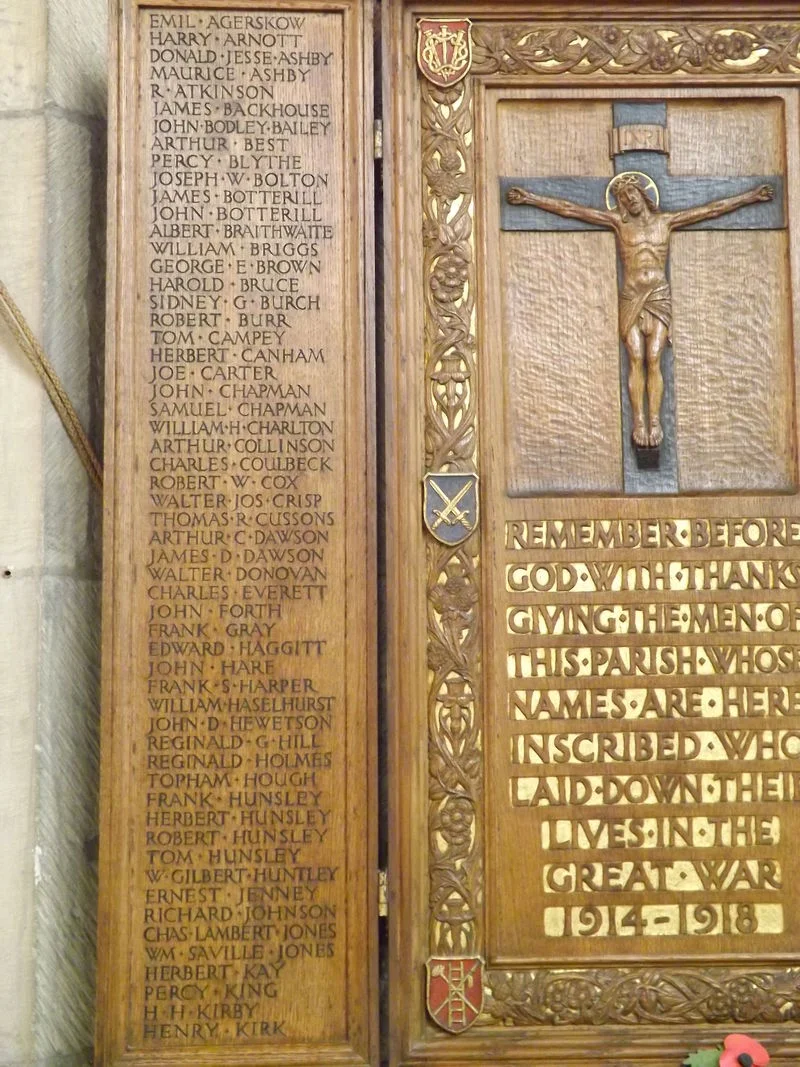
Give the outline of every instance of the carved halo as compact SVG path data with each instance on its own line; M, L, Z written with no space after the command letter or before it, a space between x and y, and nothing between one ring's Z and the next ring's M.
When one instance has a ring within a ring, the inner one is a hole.
M637 186L642 192L651 194L655 201L656 207L660 207L660 194L656 183L653 178L643 172L629 171L616 175L608 184L605 196L607 209L612 210L612 196L616 202L615 187L621 183L624 178L629 180L624 184L633 184L630 179L635 178ZM639 180L644 178L644 183Z

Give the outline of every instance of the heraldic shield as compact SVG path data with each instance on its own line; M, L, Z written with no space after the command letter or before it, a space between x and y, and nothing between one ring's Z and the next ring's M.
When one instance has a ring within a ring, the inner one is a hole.
M420 71L431 82L442 89L459 83L469 72L472 62L471 20L467 19L453 20L423 19L418 22L417 60Z
M428 473L424 480L424 521L429 532L441 543L454 546L466 540L477 528L479 503L478 490L478 476L470 473Z
M456 1034L467 1030L478 1018L483 1008L484 991L483 986L483 961L478 957L430 958L427 963L427 1004L430 1017L436 1024L449 1033Z

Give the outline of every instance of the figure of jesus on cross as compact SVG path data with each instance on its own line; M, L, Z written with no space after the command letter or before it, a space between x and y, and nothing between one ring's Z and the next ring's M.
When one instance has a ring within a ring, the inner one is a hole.
M663 386L661 357L671 335L672 303L667 269L671 232L730 213L748 205L773 200L774 187L766 183L744 193L673 212L660 211L657 186L652 178L639 172L625 172L610 180L606 196L607 210L598 209L561 198L539 195L515 186L507 191L507 201L513 205L529 205L560 216L609 229L615 233L623 274L619 300L620 333L629 355L628 386L632 411L632 440L640 448L658 448L663 440L661 417Z

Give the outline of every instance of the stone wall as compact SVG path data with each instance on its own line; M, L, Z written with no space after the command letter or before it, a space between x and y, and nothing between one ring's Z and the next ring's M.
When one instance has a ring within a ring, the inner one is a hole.
M4 329L0 328L0 803L0 960L0 1064L4 1067L75 1067L90 1063L93 1020L97 758L99 679L101 505L35 374ZM46 348L98 451L102 441L102 388L105 197L106 0L0 0L0 274Z

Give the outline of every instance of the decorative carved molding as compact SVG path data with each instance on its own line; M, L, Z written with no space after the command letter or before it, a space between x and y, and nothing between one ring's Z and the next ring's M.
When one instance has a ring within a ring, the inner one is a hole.
M479 955L481 945L482 843L480 816L483 789L482 742L478 689L479 661L479 544L476 534L457 547L428 542L428 577L430 944L434 956ZM474 186L472 92L469 78L456 87L443 90L422 82L422 145L424 188L425 359L426 363L426 465L428 470L475 473L477 454L474 311L475 277L472 211Z
M612 75L685 74L738 74L751 75L800 73L800 27L795 24L701 24L662 26L620 25L615 24L533 25L483 23L473 25L473 74L518 73L591 75L600 72Z
M423 222L425 297L426 419L426 462L428 469L474 472L477 448L474 380L476 340L473 326L475 277L472 212L474 189L472 91L469 81L449 89L438 89L427 83L422 86L422 162L425 190Z
M482 898L482 839L479 816L483 788L482 741L477 706L477 674L479 650L478 560L472 553L469 543L456 551L431 543L428 554L429 788L430 944L441 956L480 952L481 938L479 906Z
M783 1023L800 1019L800 968L749 970L710 967L702 969L658 969L654 968L517 972L494 971L486 974L488 989L483 1010L498 1023L521 1025L585 1025L722 1023Z

